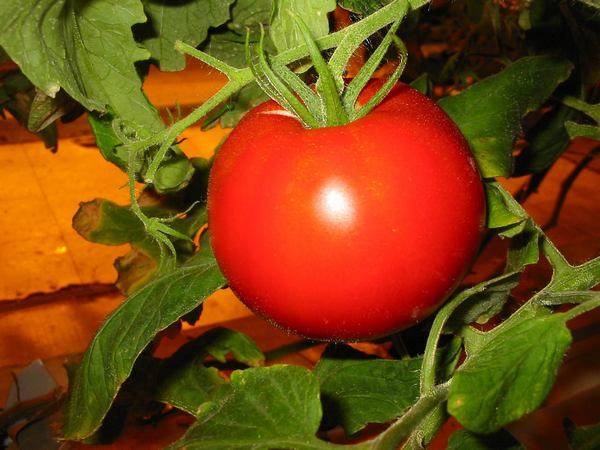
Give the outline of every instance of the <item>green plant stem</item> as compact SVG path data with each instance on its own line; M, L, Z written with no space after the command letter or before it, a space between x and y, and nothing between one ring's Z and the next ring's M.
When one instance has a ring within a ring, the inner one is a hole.
M251 63L251 54L249 42L249 33L246 38L246 51L247 59L251 66L254 75L257 82L263 91L288 111L292 113L307 127L315 128L319 125L315 114L312 114L307 108L279 77L274 71L269 64L264 49L264 31L261 26L261 35L259 43L256 49L258 64Z
M393 450L408 436L439 404L447 399L449 392L450 382L435 386L425 394L422 394L418 401L400 418L395 422L385 431L376 438L370 441L369 449L376 450Z
M317 91L321 100L322 106L324 113L326 125L331 126L342 125L348 122L348 116L344 108L334 79L329 66L321 54L321 50L312 38L309 30L305 23L300 18L296 16L296 23L301 32L305 41L314 67L318 75L316 86ZM319 112L314 112L317 117Z
M401 58L397 67L384 83L382 87L361 107L351 115L351 120L356 120L367 115L376 106L385 98L394 86L400 77L407 63L407 51L403 42L399 39L395 39L400 49L400 54Z
M254 80L250 69L236 71L234 79L230 81L220 90L200 107L164 131L151 138L126 145L130 151L144 149L162 142L161 146L151 163L146 174L145 179L145 183L152 183L160 164L163 160L171 144L183 131L197 122L209 112L215 108L222 102L226 101L229 97Z
M550 283L534 296L532 301L536 301L547 292L578 290L591 288L595 286L594 280L597 280L600 269L600 257L596 258L578 266L574 266L570 264L547 237L543 234L542 243L542 249L553 268L553 275Z
M439 429L444 423L448 417L444 405L437 405L429 415L420 423L415 431L411 433L411 434L402 448L404 450L422 450L433 438Z
M176 41L174 45L175 49L182 53L187 54L218 70L227 76L230 80L235 77L235 73L239 71L239 69L220 60L207 53L201 51L181 41Z
M600 123L600 104L590 104L578 98L571 96L567 96L562 99L562 103L567 106L574 109L587 115L593 119L598 123Z
M390 27L384 38L375 51L370 56L361 69L346 87L343 94L343 101L345 109L352 111L360 94L377 69L390 46L392 42L392 37L397 30L400 22L396 20Z
M600 307L600 299L596 299L594 300L590 300L586 302L579 304L568 311L564 313L568 321L580 315L590 311L596 308Z
M551 281L528 302L520 308L525 309L540 304L539 299L548 292L559 291L566 291L588 289L597 285L596 281L600 273L600 257L596 258L578 266L571 265L554 244L545 234L542 228L533 221L532 222L541 237L540 242L541 250L553 268L553 273ZM526 220L531 218L519 202L513 201L512 206L517 209L518 214ZM504 190L501 186L497 185L498 189Z
M330 68L339 90L341 93L344 83L342 78L347 61L362 42L371 36L374 32L395 21L401 21L411 7L415 9L429 2L427 1L421 1L409 1L403 2L399 1L393 2L367 18L352 25L355 28L352 33L346 34L337 47L329 61ZM376 14L382 14L388 20L379 20L376 27L369 21Z
M554 306L566 304L578 304L583 303L600 298L600 291L561 291L557 292L546 292L539 296L538 299L539 304L546 306Z
M435 357L438 343L444 326L449 317L462 302L463 296L459 295L450 302L445 305L437 314L429 333L423 358L420 381L420 391L424 392L429 388L435 384L436 372L436 359Z
M429 391L435 385L437 368L437 362L436 353L439 340L446 322L459 305L471 296L472 289L466 289L459 294L441 308L436 315L428 336L421 369L420 384L420 391L422 396L424 392Z
M161 219L151 218L147 217L141 209L137 200L135 184L135 163L136 151L130 151L127 170L130 201L130 208L136 216L143 224L146 231L158 244L160 253L160 259L157 271L160 272L174 268L176 260L176 251L172 242L165 234L185 239L189 239L189 237L182 234L164 224ZM165 259L164 245L170 250L170 257Z

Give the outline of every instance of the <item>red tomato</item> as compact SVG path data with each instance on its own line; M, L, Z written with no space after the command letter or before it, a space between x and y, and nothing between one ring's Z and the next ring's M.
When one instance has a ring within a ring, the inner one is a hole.
M208 211L213 250L220 267L234 292L248 307L280 327L313 339L352 340L381 336L411 326L433 312L444 301L465 274L476 254L484 224L485 202L482 183L466 141L450 118L430 99L402 83L397 85L383 102L365 117L343 126L307 130L271 100L251 110L227 138L216 157L209 181ZM372 82L361 95L361 102L368 100L378 86Z

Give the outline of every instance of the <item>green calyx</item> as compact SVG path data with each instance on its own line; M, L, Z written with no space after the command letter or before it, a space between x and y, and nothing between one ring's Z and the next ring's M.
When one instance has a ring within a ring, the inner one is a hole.
M361 43L379 29L378 23L374 26L356 27L344 37L327 62L322 54L323 49L312 37L309 29L301 18L291 12L304 40L309 58L318 76L314 91L293 71L285 64L269 57L264 51L264 32L262 28L259 43L251 48L248 34L246 41L246 55L249 66L258 84L265 93L297 118L306 128L316 128L343 125L365 116L384 99L401 76L406 64L407 54L406 47L396 35L399 24L408 12L408 3L402 3L403 7L395 11L397 18L391 24L383 40L371 55L356 76L347 86L342 78L349 60ZM381 87L364 105L358 106L357 101L360 94L379 66L393 43L400 56L400 63Z

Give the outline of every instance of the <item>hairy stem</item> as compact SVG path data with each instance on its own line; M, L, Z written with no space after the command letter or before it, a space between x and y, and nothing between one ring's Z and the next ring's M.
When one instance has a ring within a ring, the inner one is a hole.
M438 405L433 410L419 425L415 431L413 431L402 448L404 450L422 450L433 438L439 429L444 423L448 417L444 405Z
M421 396L417 402L399 419L388 428L388 429L373 440L368 448L375 450L393 450L425 419L439 404L447 399L449 392L450 382L436 386Z
M590 311L596 308L600 307L600 299L594 299L580 304L574 307L565 313L568 321L580 315Z

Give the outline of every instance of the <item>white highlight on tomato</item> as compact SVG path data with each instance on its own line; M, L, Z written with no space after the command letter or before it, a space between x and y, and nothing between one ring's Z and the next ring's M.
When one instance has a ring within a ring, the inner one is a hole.
M318 196L318 207L324 219L335 224L342 224L351 225L355 215L355 208L352 196L347 187L343 183L335 182L327 185L321 190Z

